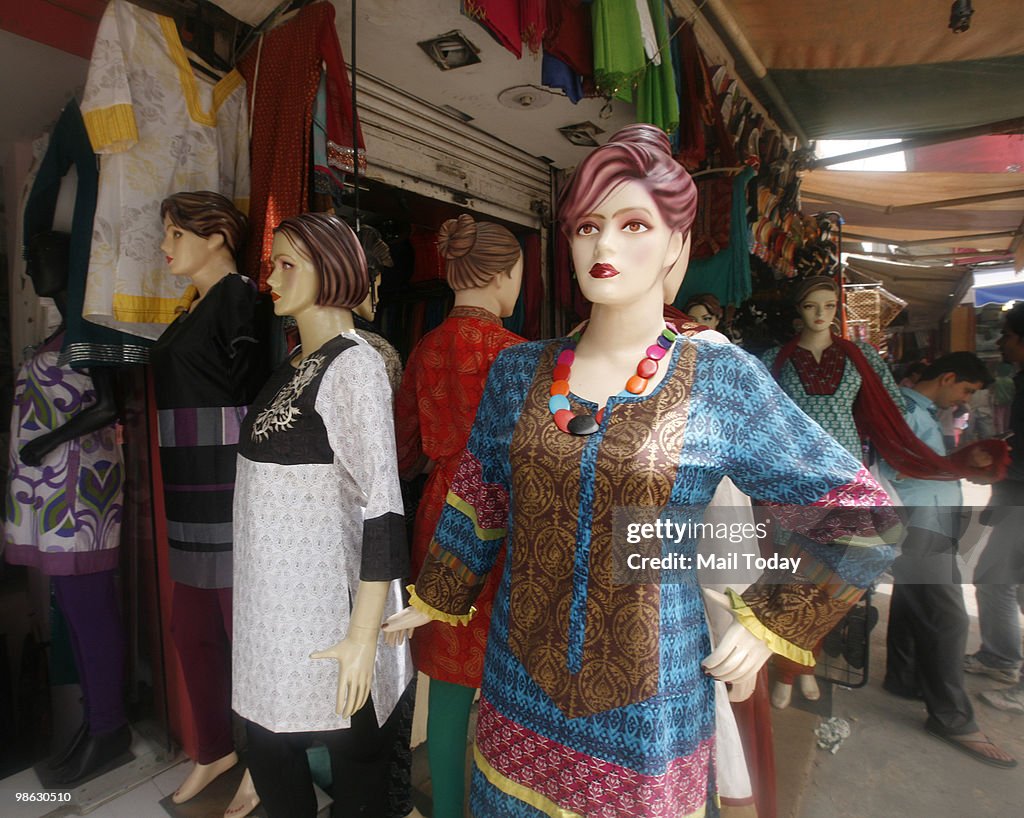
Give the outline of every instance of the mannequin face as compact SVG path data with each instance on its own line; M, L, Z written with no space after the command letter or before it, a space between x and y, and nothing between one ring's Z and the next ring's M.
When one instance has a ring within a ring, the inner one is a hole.
M663 284L666 274L679 258L684 243L683 236L666 225L652 197L640 183L631 181L618 187L575 225L570 233L572 257L578 281L584 296L593 304L630 305L652 290L656 291L659 302L663 300Z
M373 285L362 303L353 310L353 312L368 322L372 322L375 318L376 310L373 300L372 292L379 293L381 282L381 275L378 271L374 276Z
M707 307L702 304L693 304L689 310L689 314L695 321L706 326L711 329L716 329L718 325L719 321L718 317L713 314Z
M177 276L194 276L217 258L225 244L223 236L219 233L205 238L174 224L168 215L164 217L164 238L159 247L165 256L171 274Z
M829 333L837 310L837 298L833 290L827 289L820 289L812 292L805 296L798 306L803 324L803 333Z
M272 272L267 281L271 288L275 314L297 317L303 312L315 306L320 290L319 276L307 254L305 246L299 240L293 241L286 233L278 232L274 237L272 248Z

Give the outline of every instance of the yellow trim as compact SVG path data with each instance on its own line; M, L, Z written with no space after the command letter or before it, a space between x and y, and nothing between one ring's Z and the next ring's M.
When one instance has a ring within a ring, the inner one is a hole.
M483 756L475 742L473 749L475 764L492 785L501 791L535 808L552 818L584 818L580 814L562 808L545 796L520 784L509 779L491 766Z
M212 107L210 111L204 111L200 104L198 87L184 47L181 41L173 19L158 14L159 22L172 59L178 70L180 84L186 100L187 109L192 120L199 124L215 128L217 121L216 115L220 107L244 80L239 72L233 69L217 82L213 89Z
M190 284L186 289L181 298L179 299L175 308L175 314L189 311L192 303L199 295L198 289L194 284Z
M764 642L772 651L805 666L814 667L816 663L812 652L797 646L770 630L759 621L753 611L742 598L732 588L727 588L726 592L730 599L734 614L739 622L749 631Z
M449 491L446 498L446 503L455 508L461 512L472 521L477 537L482 540L488 541L500 539L506 535L506 528L486 529L481 527L478 521L476 509L470 504L453 492Z
M430 617L432 621L442 621L450 625L467 625L476 612L476 607L471 607L469 613L461 615L447 613L439 610L431 606L420 598L415 591L415 586L410 584L406 587L410 595L410 606Z
M139 137L132 104L122 103L95 110L84 112L83 118L93 150L98 153L120 153L128 150L138 142Z
M506 794L519 800L535 808L551 818L584 818L578 813L564 809L545 796L525 786L511 780L491 766L485 758L475 742L473 748L475 765L493 786ZM705 818L707 808L703 806L693 812L678 816L677 818ZM721 805L717 793L714 797L716 804Z
M174 320L177 314L176 310L180 302L180 298L164 298L118 294L113 295L112 315L116 320L128 323L145 323L168 324Z

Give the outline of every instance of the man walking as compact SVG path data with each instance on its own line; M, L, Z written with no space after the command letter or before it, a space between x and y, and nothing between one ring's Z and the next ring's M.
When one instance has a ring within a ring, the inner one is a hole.
M1017 762L979 731L964 685L963 657L969 626L955 557L963 521L960 481L905 478L884 462L881 469L907 508L907 528L899 556L893 564L894 583L887 638L887 669L883 688L897 695L924 699L928 714L925 730L977 760L1002 768L1016 767ZM937 416L938 410L968 399L976 391L992 381L984 364L973 353L959 352L942 357L927 368L913 387L901 387L907 406L906 422L917 437L939 454L947 454ZM978 462L972 465L984 467L992 463ZM989 456L979 452L978 459Z
M965 671L973 673L982 673L1002 682L1015 683L1012 687L985 691L979 694L982 701L995 708L1017 714L1024 714L1024 683L1018 679L1022 660L1019 593L1024 583L1024 446L1024 371L1017 373L1014 379L1015 390L1009 418L1011 461L1006 478L994 486L990 507L992 535L979 561L974 578L983 646L978 653L965 657ZM1024 303L1017 303L1007 314L999 345L1005 363L1017 366L1024 364Z

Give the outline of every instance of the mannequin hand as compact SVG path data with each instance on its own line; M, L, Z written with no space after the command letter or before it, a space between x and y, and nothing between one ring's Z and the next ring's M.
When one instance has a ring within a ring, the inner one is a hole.
M701 664L711 676L732 686L729 696L731 701L743 701L751 695L756 684L757 673L771 655L771 649L742 625L739 621L734 621L729 627L717 647ZM728 597L710 589L702 589L708 604L732 610Z
M311 653L310 659L334 659L338 661L339 667L336 713L349 718L363 706L369 696L374 667L376 648L376 639L367 639L366 634L356 633L351 632L341 641L328 649Z
M385 641L389 646L394 647L402 645L406 638L412 639L414 629L430 621L430 617L410 606L388 618L383 624L381 628L385 635Z
M979 447L971 450L968 460L969 465L973 468L983 469L991 467L994 462L994 458L985 450Z
M33 467L39 467L48 452L46 446L41 443L41 438L36 438L25 445L20 452L20 459L25 465Z

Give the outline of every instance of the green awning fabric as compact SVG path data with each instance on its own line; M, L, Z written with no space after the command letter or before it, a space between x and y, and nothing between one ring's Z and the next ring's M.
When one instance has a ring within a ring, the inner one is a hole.
M847 69L773 70L769 72L809 138L902 138L969 127L1024 116L1024 55L1001 58L905 66Z

